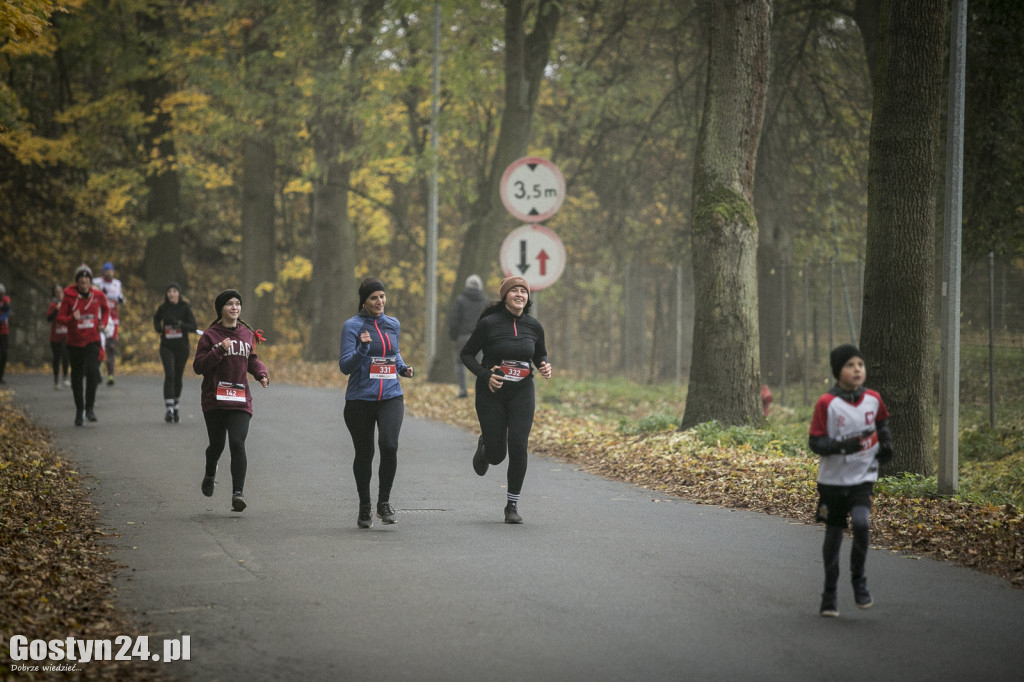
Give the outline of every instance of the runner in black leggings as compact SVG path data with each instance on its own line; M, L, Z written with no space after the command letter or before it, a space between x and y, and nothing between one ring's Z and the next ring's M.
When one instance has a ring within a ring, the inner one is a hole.
M359 287L359 312L344 323L340 343L339 370L348 376L344 417L352 439L355 453L353 468L359 502L357 525L361 528L372 528L371 478L374 453L374 432L377 431L380 458L376 512L382 523L388 525L396 523L395 511L389 501L397 469L398 442L404 414L404 399L399 377L413 378L414 368L406 364L399 349L400 324L397 319L384 313L387 299L384 284L380 279L371 277L364 280Z
M163 393L166 422L179 423L179 403L183 385L183 375L190 352L189 335L197 332L197 323L190 305L181 295L180 286L175 282L170 282L165 293L165 300L157 309L153 317L154 328L161 338L159 352L164 371L164 380Z
M537 320L526 314L532 306L528 284L522 277L510 277L502 281L499 290L499 301L484 310L471 336L461 351L461 358L466 367L477 376L475 406L482 433L473 461L474 471L483 477L490 465L500 464L508 456L506 505L504 512L506 523L519 524L523 521L517 509L527 467L528 438L532 427L535 405L535 393L531 361L545 379L552 377L552 367L548 362L543 328ZM483 363L476 361L476 354L483 351Z
M198 343L193 364L194 371L203 376L201 391L201 404L208 433L209 445L206 449L204 475L201 485L202 493L209 498L214 494L218 462L227 439L231 458L232 510L241 513L247 506L244 494L247 466L247 456L245 443L252 411L252 398L247 377L252 374L265 389L269 384L267 369L257 356L256 345L263 341L261 330L253 330L240 316L242 306L240 293L229 288L217 295L214 305L218 318L205 330Z

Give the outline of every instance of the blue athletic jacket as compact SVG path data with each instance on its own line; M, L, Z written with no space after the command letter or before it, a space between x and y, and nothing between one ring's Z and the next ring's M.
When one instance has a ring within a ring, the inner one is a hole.
M345 321L341 336L339 366L341 372L349 376L346 400L380 401L403 395L399 379L370 379L373 358L394 358L398 376L404 372L407 366L399 351L400 322L395 318L384 314L376 317L363 312ZM360 343L359 338L364 330L370 332L371 340L368 344Z

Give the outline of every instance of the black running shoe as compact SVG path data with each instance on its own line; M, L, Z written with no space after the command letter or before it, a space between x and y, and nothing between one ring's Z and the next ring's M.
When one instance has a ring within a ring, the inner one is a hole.
M359 512L357 522L358 527L363 528L370 528L373 524L371 506L368 502L364 504L360 503Z
M485 457L484 440L482 434L478 440L477 448L472 461L474 470L478 476L484 476L489 468L489 464Z
M237 491L232 494L232 511L237 512L241 512L245 510L247 506L242 492Z
M377 504L377 517L381 519L383 524L388 525L396 523L395 512L394 508L387 502Z
M169 409L166 411L165 418L165 422L170 423L173 421L174 417L173 410Z
M92 408L86 408L86 417L87 421L92 422L96 422L97 418Z
M509 501L504 509L505 523L508 524L523 524L523 519L519 514L517 508L517 503Z
M84 422L84 412L76 412L75 422L75 426L82 426Z
M837 605L837 600L835 591L827 592L829 591L823 593L819 612L822 617L830 617L835 618L839 616Z
M177 424L180 420L179 411L176 407L173 411L173 422Z
M212 497L214 493L215 481L215 476L204 476L202 481L201 488L203 495L207 497Z
M873 600L869 592L866 587L866 580L862 580L853 582L853 587L856 607L860 609L867 609L873 607Z

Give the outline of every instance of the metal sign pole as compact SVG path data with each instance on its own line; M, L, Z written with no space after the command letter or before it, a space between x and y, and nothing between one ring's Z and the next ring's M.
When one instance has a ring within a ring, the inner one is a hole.
M945 197L941 321L939 443L938 464L938 493L944 495L954 495L958 489L958 435L960 332L961 252L963 160L964 88L967 0L953 0L950 45L949 92L947 135L947 157Z

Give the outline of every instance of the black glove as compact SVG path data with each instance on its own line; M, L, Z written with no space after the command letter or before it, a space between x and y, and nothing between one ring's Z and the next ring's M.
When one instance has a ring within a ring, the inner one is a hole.
M861 440L861 436L855 436L840 440L833 440L833 449L835 454L850 454L858 452L862 449Z
M879 448L876 454L876 458L879 463L883 465L887 463L893 458L894 454L892 444L887 442L879 445Z

